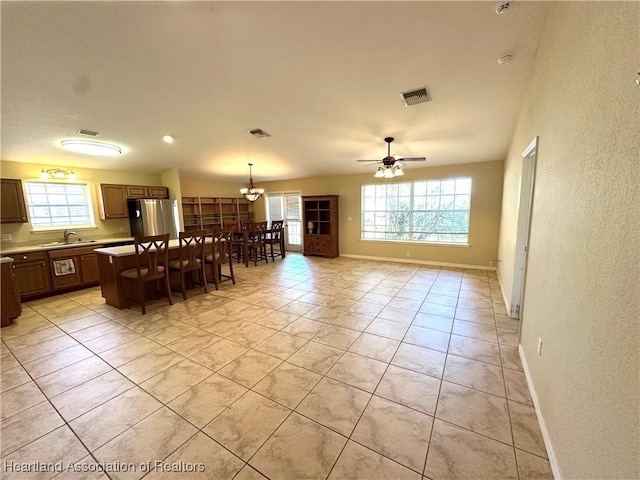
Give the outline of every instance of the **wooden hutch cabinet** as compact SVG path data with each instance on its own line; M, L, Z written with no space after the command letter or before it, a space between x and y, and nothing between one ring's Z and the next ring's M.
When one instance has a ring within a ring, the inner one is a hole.
M324 196L302 196L303 212L304 243L303 250L303 255L316 255L334 258L339 255L338 206L338 195L328 195Z

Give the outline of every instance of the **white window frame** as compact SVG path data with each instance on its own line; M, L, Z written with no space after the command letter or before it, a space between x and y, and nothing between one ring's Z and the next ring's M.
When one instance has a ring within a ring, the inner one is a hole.
M70 228L77 229L93 229L97 228L95 220L92 198L88 184L83 182L55 181L51 180L25 180L25 194L31 227L31 232L48 232L65 230ZM32 204L30 195L29 186L33 184L44 184L70 186L79 186L83 187L86 204L87 214L89 219L89 223L75 224L39 226L35 224L34 217L34 210L38 205Z
M471 207L473 180L469 175L451 178L429 179L406 182L366 184L361 186L361 241L370 242L383 242L440 245L445 246L469 246ZM437 231L427 231L415 226L418 214L424 217L423 222L428 220L429 215L434 216L438 212L452 212L459 213L458 218L466 216L466 227L457 232ZM446 181L449 187L454 182L453 192L443 193L440 189L438 194L416 194L416 187L427 182L440 182L439 189L443 188ZM388 215L404 214L407 225L403 230L388 231L383 227L388 227L390 223ZM376 189L375 206L371 208L371 202L365 199L365 190ZM454 183L459 180L469 180L469 191L456 192L456 185L462 185L464 182ZM443 197L450 197L453 202L453 208L442 208ZM438 208L428 207L428 196L433 201L438 198ZM398 188L398 194L388 197L387 192L389 188ZM389 198L397 199L398 206L394 208L389 208ZM461 208L457 201L468 201L467 208ZM370 223L372 216L383 221ZM400 198L404 199L404 209L400 205ZM405 195L400 195L400 188L404 189ZM422 198L424 203L420 204Z

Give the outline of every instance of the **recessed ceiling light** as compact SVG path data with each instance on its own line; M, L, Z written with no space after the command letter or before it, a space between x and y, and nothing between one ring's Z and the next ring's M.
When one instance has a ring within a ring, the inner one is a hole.
M163 141L167 143L172 143L174 142L174 138L170 135L164 135L162 138Z
M105 143L83 140L63 140L61 143L63 148L77 153L100 156L116 156L121 154L122 150L117 146Z

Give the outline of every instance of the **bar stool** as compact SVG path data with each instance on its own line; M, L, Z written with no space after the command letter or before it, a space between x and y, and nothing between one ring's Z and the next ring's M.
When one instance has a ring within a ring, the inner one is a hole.
M233 260L232 256L234 231L230 229L224 229L213 234L211 254L206 255L204 258L205 263L211 265L214 285L217 291L219 288L219 284L226 279L231 280L234 285L236 284L233 268ZM222 267L226 262L229 266L229 274L225 276L222 272Z
M166 292L171 306L173 302L169 280L168 269L164 267L168 264L168 250L169 234L164 234L155 236L140 236L134 238L135 257L135 268L130 268L122 271L120 274L123 280L134 281L137 287L139 300L141 306L142 314L146 314L145 303L145 285L149 282L155 282L156 296L158 289L158 280L164 279ZM129 308L129 303L125 296L126 307Z
M193 274L194 271L199 271L204 285L204 289L208 294L208 288L205 273L205 264L201 260L204 255L204 248L206 235L206 231L202 230L201 231L185 232L179 232L179 259L170 260L168 264L170 270L179 271L180 275L183 300L187 300L186 292L185 279L187 273Z

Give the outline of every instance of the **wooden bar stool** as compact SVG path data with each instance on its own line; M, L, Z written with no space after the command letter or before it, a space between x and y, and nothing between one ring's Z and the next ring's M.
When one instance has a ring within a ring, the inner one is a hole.
M168 263L168 250L169 234L153 236L140 236L134 238L135 258L135 268L130 268L122 271L120 274L123 280L135 282L137 287L139 300L141 306L142 314L146 314L145 303L145 285L149 282L155 282L156 296L158 289L158 280L164 279L165 287L170 305L173 305L167 265ZM125 296L126 305L129 309L128 301Z
M233 268L233 260L232 256L233 248L233 241L234 231L230 229L224 229L213 234L213 239L211 253L204 257L205 263L211 265L214 285L216 290L219 290L219 285L224 279L231 280L234 285L236 284ZM228 275L222 274L222 268L227 262L230 270Z
M183 300L187 300L186 291L185 278L187 274L192 274L196 271L200 272L205 292L208 292L208 288L205 273L205 263L201 260L204 256L204 250L206 235L206 231L202 230L201 231L185 232L179 232L179 259L171 260L168 263L170 270L179 271L180 275Z

